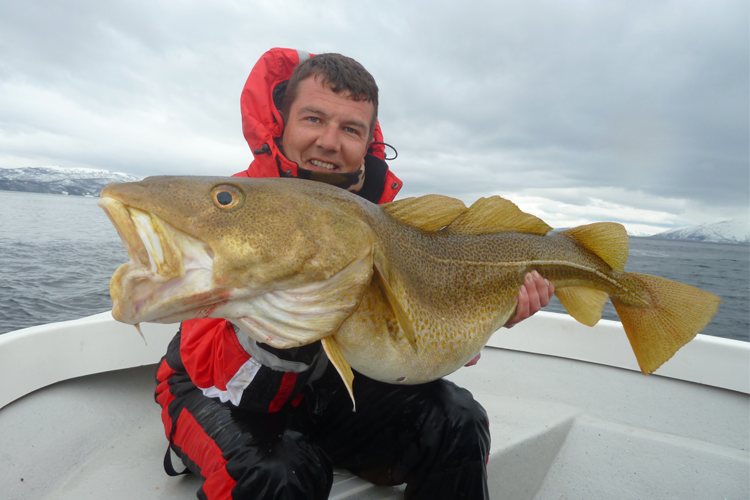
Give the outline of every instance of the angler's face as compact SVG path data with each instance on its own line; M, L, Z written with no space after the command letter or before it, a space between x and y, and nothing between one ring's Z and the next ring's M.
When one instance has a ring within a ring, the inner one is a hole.
M285 156L302 168L315 171L351 173L357 172L363 163L369 142L369 128L374 112L373 104L364 100L358 101L349 98L345 92L335 93L326 85L322 85L312 76L300 83L296 100L292 103L287 123L280 143Z

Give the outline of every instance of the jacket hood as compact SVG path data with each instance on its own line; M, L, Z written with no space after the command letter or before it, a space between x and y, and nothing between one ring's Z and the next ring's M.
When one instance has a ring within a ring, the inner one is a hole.
M287 175L297 177L297 165L284 157L274 140L281 137L284 125L280 110L287 84L296 66L301 62L315 55L298 50L282 48L273 48L265 53L254 66L246 82L241 95L241 109L243 134L255 157L254 161L248 169L249 176L279 176L279 172L283 172ZM376 144L367 153L385 161L385 147L381 144ZM382 132L378 121L374 133L374 142L383 143Z

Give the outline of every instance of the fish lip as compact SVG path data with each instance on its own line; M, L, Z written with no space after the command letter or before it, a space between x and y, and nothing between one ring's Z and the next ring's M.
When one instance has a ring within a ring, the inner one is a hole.
M96 202L104 211L112 223L121 239L131 259L131 263L144 267L150 266L150 262L147 248L138 234L135 224L126 206L114 198L103 196Z
M171 281L185 278L187 272L183 261L184 254L176 240L188 237L156 215L126 204L112 197L104 196L97 203L105 212L115 227L130 257L130 262L120 266L114 274L110 282L110 292L113 302L112 315L119 321L132 324L148 321L158 320L164 308L169 309L172 302L179 302L181 298L166 298L162 295L172 286ZM205 249L206 256L213 261L214 255L209 245L201 241Z
M176 277L185 276L182 261L183 257L182 252L174 240L174 235L177 231L155 214L125 204L111 197L103 197L98 202L99 206L103 208L118 232L131 258L131 263L140 268L150 269L153 277L163 282Z

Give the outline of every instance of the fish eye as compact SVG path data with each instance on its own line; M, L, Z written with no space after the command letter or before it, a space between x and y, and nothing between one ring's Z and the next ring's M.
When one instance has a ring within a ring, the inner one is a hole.
M212 191L212 198L215 206L224 211L234 210L240 206L243 201L243 197L240 191L236 187L229 185L221 185L215 187Z

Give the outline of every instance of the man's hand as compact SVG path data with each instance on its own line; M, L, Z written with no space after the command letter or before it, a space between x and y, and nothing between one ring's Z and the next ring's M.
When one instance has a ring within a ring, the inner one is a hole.
M516 324L532 316L542 308L548 305L551 298L554 293L554 285L539 275L536 270L526 274L524 282L519 291L516 313L504 326L509 329Z

